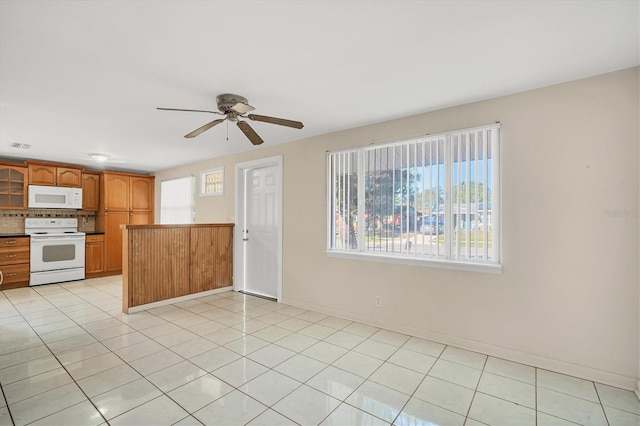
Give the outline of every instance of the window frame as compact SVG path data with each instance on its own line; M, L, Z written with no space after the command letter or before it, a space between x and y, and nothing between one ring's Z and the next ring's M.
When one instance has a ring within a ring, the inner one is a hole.
M330 257L398 264L480 272L497 273L502 272L502 201L502 167L501 160L502 134L501 122L491 124L392 141L327 152L326 162L327 184L327 244L325 253ZM446 249L444 258L423 257L415 254L372 251L368 251L364 244L364 233L358 233L358 249L338 249L332 247L335 222L335 214L333 200L333 193L336 189L333 180L331 159L333 155L343 153L357 153L357 172L358 210L357 219L358 223L364 223L365 213L365 153L378 148L402 146L428 139L444 138L444 188L445 240ZM486 262L468 259L453 258L453 250L450 245L453 234L453 208L454 201L452 192L454 167L453 149L453 136L475 132L483 130L492 130L491 148L491 241L493 246L492 260Z
M219 196L223 196L224 194L225 179L224 172L224 166L218 167L200 171L199 190L199 197ZM214 174L221 174L221 183L220 181L221 190L213 192L205 192L206 186L204 182L207 176Z

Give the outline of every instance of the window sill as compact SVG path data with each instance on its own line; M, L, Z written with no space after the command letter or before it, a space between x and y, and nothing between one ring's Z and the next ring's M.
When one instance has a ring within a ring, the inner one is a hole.
M386 263L437 268L487 273L502 274L502 265L454 261L450 260L425 259L373 254L369 253L340 251L332 250L325 251L328 257L356 260L372 261Z

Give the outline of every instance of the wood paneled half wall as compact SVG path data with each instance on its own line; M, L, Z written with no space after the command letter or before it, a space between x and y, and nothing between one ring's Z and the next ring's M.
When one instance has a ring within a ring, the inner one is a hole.
M131 308L232 286L233 282L233 224L219 224L163 225L122 225L123 233L123 312L128 313Z

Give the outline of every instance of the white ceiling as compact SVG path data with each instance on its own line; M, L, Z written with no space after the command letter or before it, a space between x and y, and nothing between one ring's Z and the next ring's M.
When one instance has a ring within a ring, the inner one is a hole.
M639 65L639 1L152 1L0 1L0 157L24 157L93 165L87 154L96 152L111 155L107 168L154 171L255 148L232 122L228 129L224 123L189 141L182 136L217 117L213 114L157 111L156 107L215 110L215 95L228 92L246 96L256 113L302 121L306 126L301 130L250 121L267 146L609 72ZM11 143L31 144L29 151L9 147Z

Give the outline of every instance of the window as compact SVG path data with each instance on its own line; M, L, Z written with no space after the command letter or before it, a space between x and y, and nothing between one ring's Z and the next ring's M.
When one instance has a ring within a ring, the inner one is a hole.
M224 167L219 167L217 168L208 170L200 172L200 196L207 196L224 195Z
M367 255L379 260L387 260L409 263L432 264L436 262L443 266L483 270L499 270L500 261L499 212L500 181L499 176L499 124L455 131L392 143L328 153L329 201L329 230L328 253L332 255Z
M195 184L193 175L188 177L161 181L161 207L160 224L186 224L194 222L194 188Z

